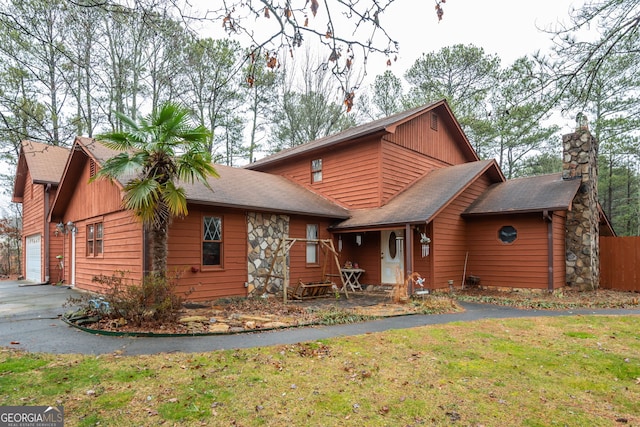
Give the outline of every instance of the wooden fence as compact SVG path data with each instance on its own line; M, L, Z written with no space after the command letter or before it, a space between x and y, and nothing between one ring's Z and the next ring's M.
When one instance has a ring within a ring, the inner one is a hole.
M640 237L600 237L600 288L627 291L633 291L640 292Z

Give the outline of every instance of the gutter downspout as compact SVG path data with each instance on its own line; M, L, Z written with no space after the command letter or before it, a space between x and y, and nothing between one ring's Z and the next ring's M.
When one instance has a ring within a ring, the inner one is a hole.
M407 223L405 226L405 262L406 268L405 275L405 279L410 276L413 272L413 234L411 231L411 226ZM413 284L409 284L410 289L407 289L407 292L410 297L413 293Z
M548 266L548 289L549 293L553 293L554 289L553 275L554 271L553 260L553 213L550 214L546 209L543 213L543 217L547 224L547 232Z
M49 239L50 241L48 221L49 209L49 195L51 188L51 184L46 184L44 188L44 213L43 226L44 248L44 261L45 283L50 283L50 247Z

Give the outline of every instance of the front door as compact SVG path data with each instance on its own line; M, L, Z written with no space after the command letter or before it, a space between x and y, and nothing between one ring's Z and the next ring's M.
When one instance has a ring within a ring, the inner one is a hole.
M404 232L401 228L396 230L385 230L381 231L381 278L382 284L390 284L403 283L404 273Z

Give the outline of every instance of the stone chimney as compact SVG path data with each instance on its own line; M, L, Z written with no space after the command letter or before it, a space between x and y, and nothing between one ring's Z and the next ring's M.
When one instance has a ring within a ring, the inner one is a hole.
M586 118L581 112L576 119L577 123L575 132L563 136L563 165L562 176L564 180L580 179L581 184L566 218L566 283L570 286L580 290L593 290L599 287L599 218L597 185L598 177L597 161L598 143L589 131Z

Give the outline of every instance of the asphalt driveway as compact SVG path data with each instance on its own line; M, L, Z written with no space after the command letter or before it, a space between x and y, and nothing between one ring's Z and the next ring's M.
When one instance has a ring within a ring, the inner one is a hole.
M471 321L490 318L533 317L590 314L629 314L640 315L640 309L629 310L617 309L596 310L590 309L557 311L535 310L521 310L499 306L463 303L466 312L440 315L416 315L388 318L353 324L296 328L272 331L244 333L235 335L225 335L190 337L119 337L96 335L81 331L64 323L59 317L69 309L63 306L69 298L79 296L81 292L65 287L46 285L31 286L25 282L0 281L0 346L20 349L32 352L59 353L104 354L117 352L126 355L150 354L176 352L203 352L215 350L290 344L339 336L346 336L460 321Z

